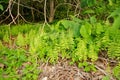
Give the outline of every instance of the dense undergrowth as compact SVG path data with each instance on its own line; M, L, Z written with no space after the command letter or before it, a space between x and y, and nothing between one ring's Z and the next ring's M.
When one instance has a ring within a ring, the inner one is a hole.
M52 64L53 64L57 63L58 59L67 59L71 61L70 63L71 65L75 63L77 63L80 68L84 67L84 71L91 71L91 70L95 71L94 63L98 58L99 52L103 50L107 52L108 57L107 58L111 59L120 60L120 22L119 24L120 18L120 14L118 14L116 9L108 18L109 19L110 17L114 18L114 22L112 23L111 24L108 20L101 22L103 21L97 21L95 17L91 17L90 19L81 20L72 16L70 20L62 20L56 23L57 24L48 25L44 26L44 30L42 25L40 24L31 25L33 24L27 24L12 26L0 26L0 79L6 79L15 80L20 78L23 80L29 79L36 80L41 71L37 69L40 65L41 62L48 62ZM120 80L119 75L120 77L120 65L118 64L113 70L114 75L116 78Z

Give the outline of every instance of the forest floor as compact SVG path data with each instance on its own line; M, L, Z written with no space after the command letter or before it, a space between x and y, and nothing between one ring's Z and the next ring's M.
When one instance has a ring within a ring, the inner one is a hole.
M115 65L116 65L116 61L105 59L105 58L101 56L95 63L95 65L96 71L85 72L84 69L80 68L77 67L77 64L71 65L69 65L69 60L59 60L59 62L57 64L53 65L48 64L46 63L45 65L45 63L40 66L40 68L42 71L40 75L39 76L38 80L117 80L113 75L112 70Z

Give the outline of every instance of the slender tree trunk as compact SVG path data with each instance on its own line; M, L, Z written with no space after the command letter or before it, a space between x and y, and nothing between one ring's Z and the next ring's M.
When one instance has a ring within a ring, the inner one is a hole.
M54 19L54 12L55 14L54 7L54 0L50 0L50 13L49 18L49 22L52 22Z
M45 0L44 5L44 15L45 23L47 23L46 14L46 6L47 0Z

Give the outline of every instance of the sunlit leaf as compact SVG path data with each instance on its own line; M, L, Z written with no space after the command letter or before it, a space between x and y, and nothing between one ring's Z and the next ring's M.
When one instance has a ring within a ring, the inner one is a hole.
M120 8L117 9L108 16L109 19L111 17L115 18L119 16L120 16Z
M101 34L102 31L103 33L103 26L99 23L97 23L96 28L96 32L97 34Z
M113 4L112 0L107 0L109 1L109 5L112 6Z
M95 13L95 11L91 9L87 9L89 10L84 11L84 15L85 14Z
M4 8L3 10L3 5L0 4L0 10L2 10L3 12Z
M91 31L92 27L89 23L85 23L87 24L81 26L80 33L84 38L88 38L91 34Z
M114 20L113 27L114 28L119 29L120 27L120 15Z

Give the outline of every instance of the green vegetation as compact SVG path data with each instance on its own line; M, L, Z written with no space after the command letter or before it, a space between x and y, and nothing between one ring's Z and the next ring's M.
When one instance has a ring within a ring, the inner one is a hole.
M120 64L116 66L113 70L114 76L119 80L120 80L120 76L119 78L120 74Z
M0 3L0 59L0 80L18 80L16 79L25 80L38 80L39 74L43 71L38 67L43 63L47 63L51 65L56 64L61 60L68 59L70 66L75 64L86 72L97 71L96 63L102 55L108 62L108 67L111 67L109 60L115 60L116 64L112 68L113 73L111 74L117 79L115 80L120 80L120 10L119 3L120 5L120 0L47 0L49 1L43 0L1 0ZM111 78L109 74L104 76L102 80L110 80ZM43 22L41 23L35 23L29 24L29 20L31 22ZM8 23L10 25L5 25ZM102 50L103 54L101 55Z
M72 16L70 20L63 20L59 21L55 24L51 25L46 25L43 31L42 25L38 24L33 25L27 24L8 27L9 26L1 26L0 28L1 32L0 51L1 55L0 56L0 63L4 65L4 66L5 67L0 69L1 78L5 77L5 79L9 78L13 79L13 77L16 79L20 78L22 75L22 79L37 79L38 75L40 72L40 70L37 70L38 64L38 63L43 62L48 62L52 64L58 63L57 62L59 58L64 59L69 59L71 60L70 64L72 64L77 63L79 68L84 67L84 71L91 71L91 70L95 71L94 62L99 58L98 54L100 50L104 50L108 51L108 54L109 58L114 59L120 59L120 34L120 30L118 26L117 20L116 20L111 27L111 23L98 22L94 22L90 19L91 20L81 20ZM119 71L119 66L118 66L114 68L114 73L117 78L119 78L119 72L116 72L116 70ZM89 64L90 61L93 64ZM86 61L90 60L89 61L89 62Z

